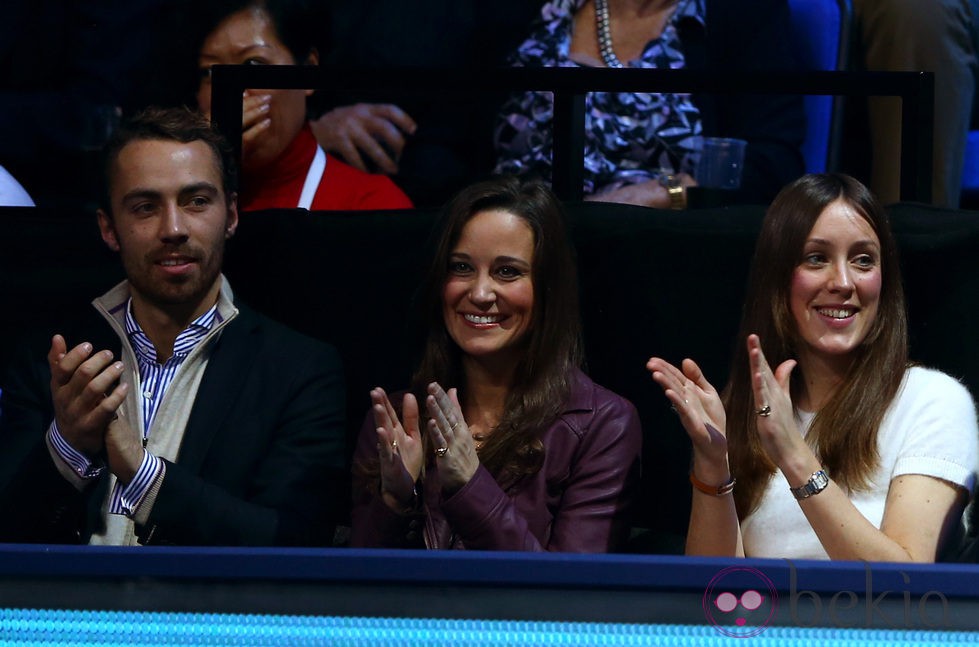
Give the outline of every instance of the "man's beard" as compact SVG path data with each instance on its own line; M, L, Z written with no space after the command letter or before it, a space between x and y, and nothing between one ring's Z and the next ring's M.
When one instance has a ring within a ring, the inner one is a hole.
M150 304L165 310L173 308L187 308L196 309L211 290L220 275L223 258L224 244L222 240L215 248L206 251L196 247L183 246L160 250L155 255L147 255L134 264L123 255L123 265L133 292L137 293ZM193 259L197 265L197 271L188 277L153 277L159 257L168 253L177 253Z

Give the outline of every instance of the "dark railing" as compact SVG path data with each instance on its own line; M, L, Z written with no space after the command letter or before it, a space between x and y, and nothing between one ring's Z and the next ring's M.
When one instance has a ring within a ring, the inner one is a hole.
M393 69L355 69L320 66L215 66L213 73L213 116L219 127L240 152L243 90L250 88L284 89L313 88L332 93L376 94L380 92L440 95L474 95L505 92L548 91L554 93L553 156L553 189L566 201L582 198L584 142L584 100L586 92L681 92L715 94L870 96L894 96L902 99L901 199L930 203L934 100L934 75L924 72L783 72L581 68L499 68L479 70L411 68Z

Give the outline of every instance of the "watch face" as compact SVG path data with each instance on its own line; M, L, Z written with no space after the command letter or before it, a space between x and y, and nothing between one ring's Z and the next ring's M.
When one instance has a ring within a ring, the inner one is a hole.
M829 480L827 475L824 470L820 470L814 474L810 482L813 487L813 494L822 491L828 484Z
M823 491L828 485L829 481L828 476L824 470L819 470L812 475L808 482L798 488L791 488L790 490L797 499L804 499Z

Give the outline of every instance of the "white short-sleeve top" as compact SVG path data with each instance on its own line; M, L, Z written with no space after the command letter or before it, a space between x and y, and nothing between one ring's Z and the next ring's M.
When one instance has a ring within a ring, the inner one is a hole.
M901 386L884 418L878 436L879 462L867 490L847 493L853 504L875 527L880 528L890 481L898 475L919 474L935 477L958 485L972 492L979 469L979 436L975 405L967 389L955 379L939 371L918 367L907 369ZM758 508L741 523L745 554L752 557L828 559L827 554L789 489L789 485L781 472L777 471L770 480ZM801 434L805 434L815 414L807 412L796 412Z

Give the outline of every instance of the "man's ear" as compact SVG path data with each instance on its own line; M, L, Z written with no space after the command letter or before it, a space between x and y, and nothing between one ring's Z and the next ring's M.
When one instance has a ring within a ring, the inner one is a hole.
M120 248L116 231L113 220L101 207L97 212L98 224L102 238L105 243L112 251L119 252Z
M228 211L226 224L225 239L230 239L234 234L237 228L239 220L237 206L237 193L231 193L228 197L227 207Z

